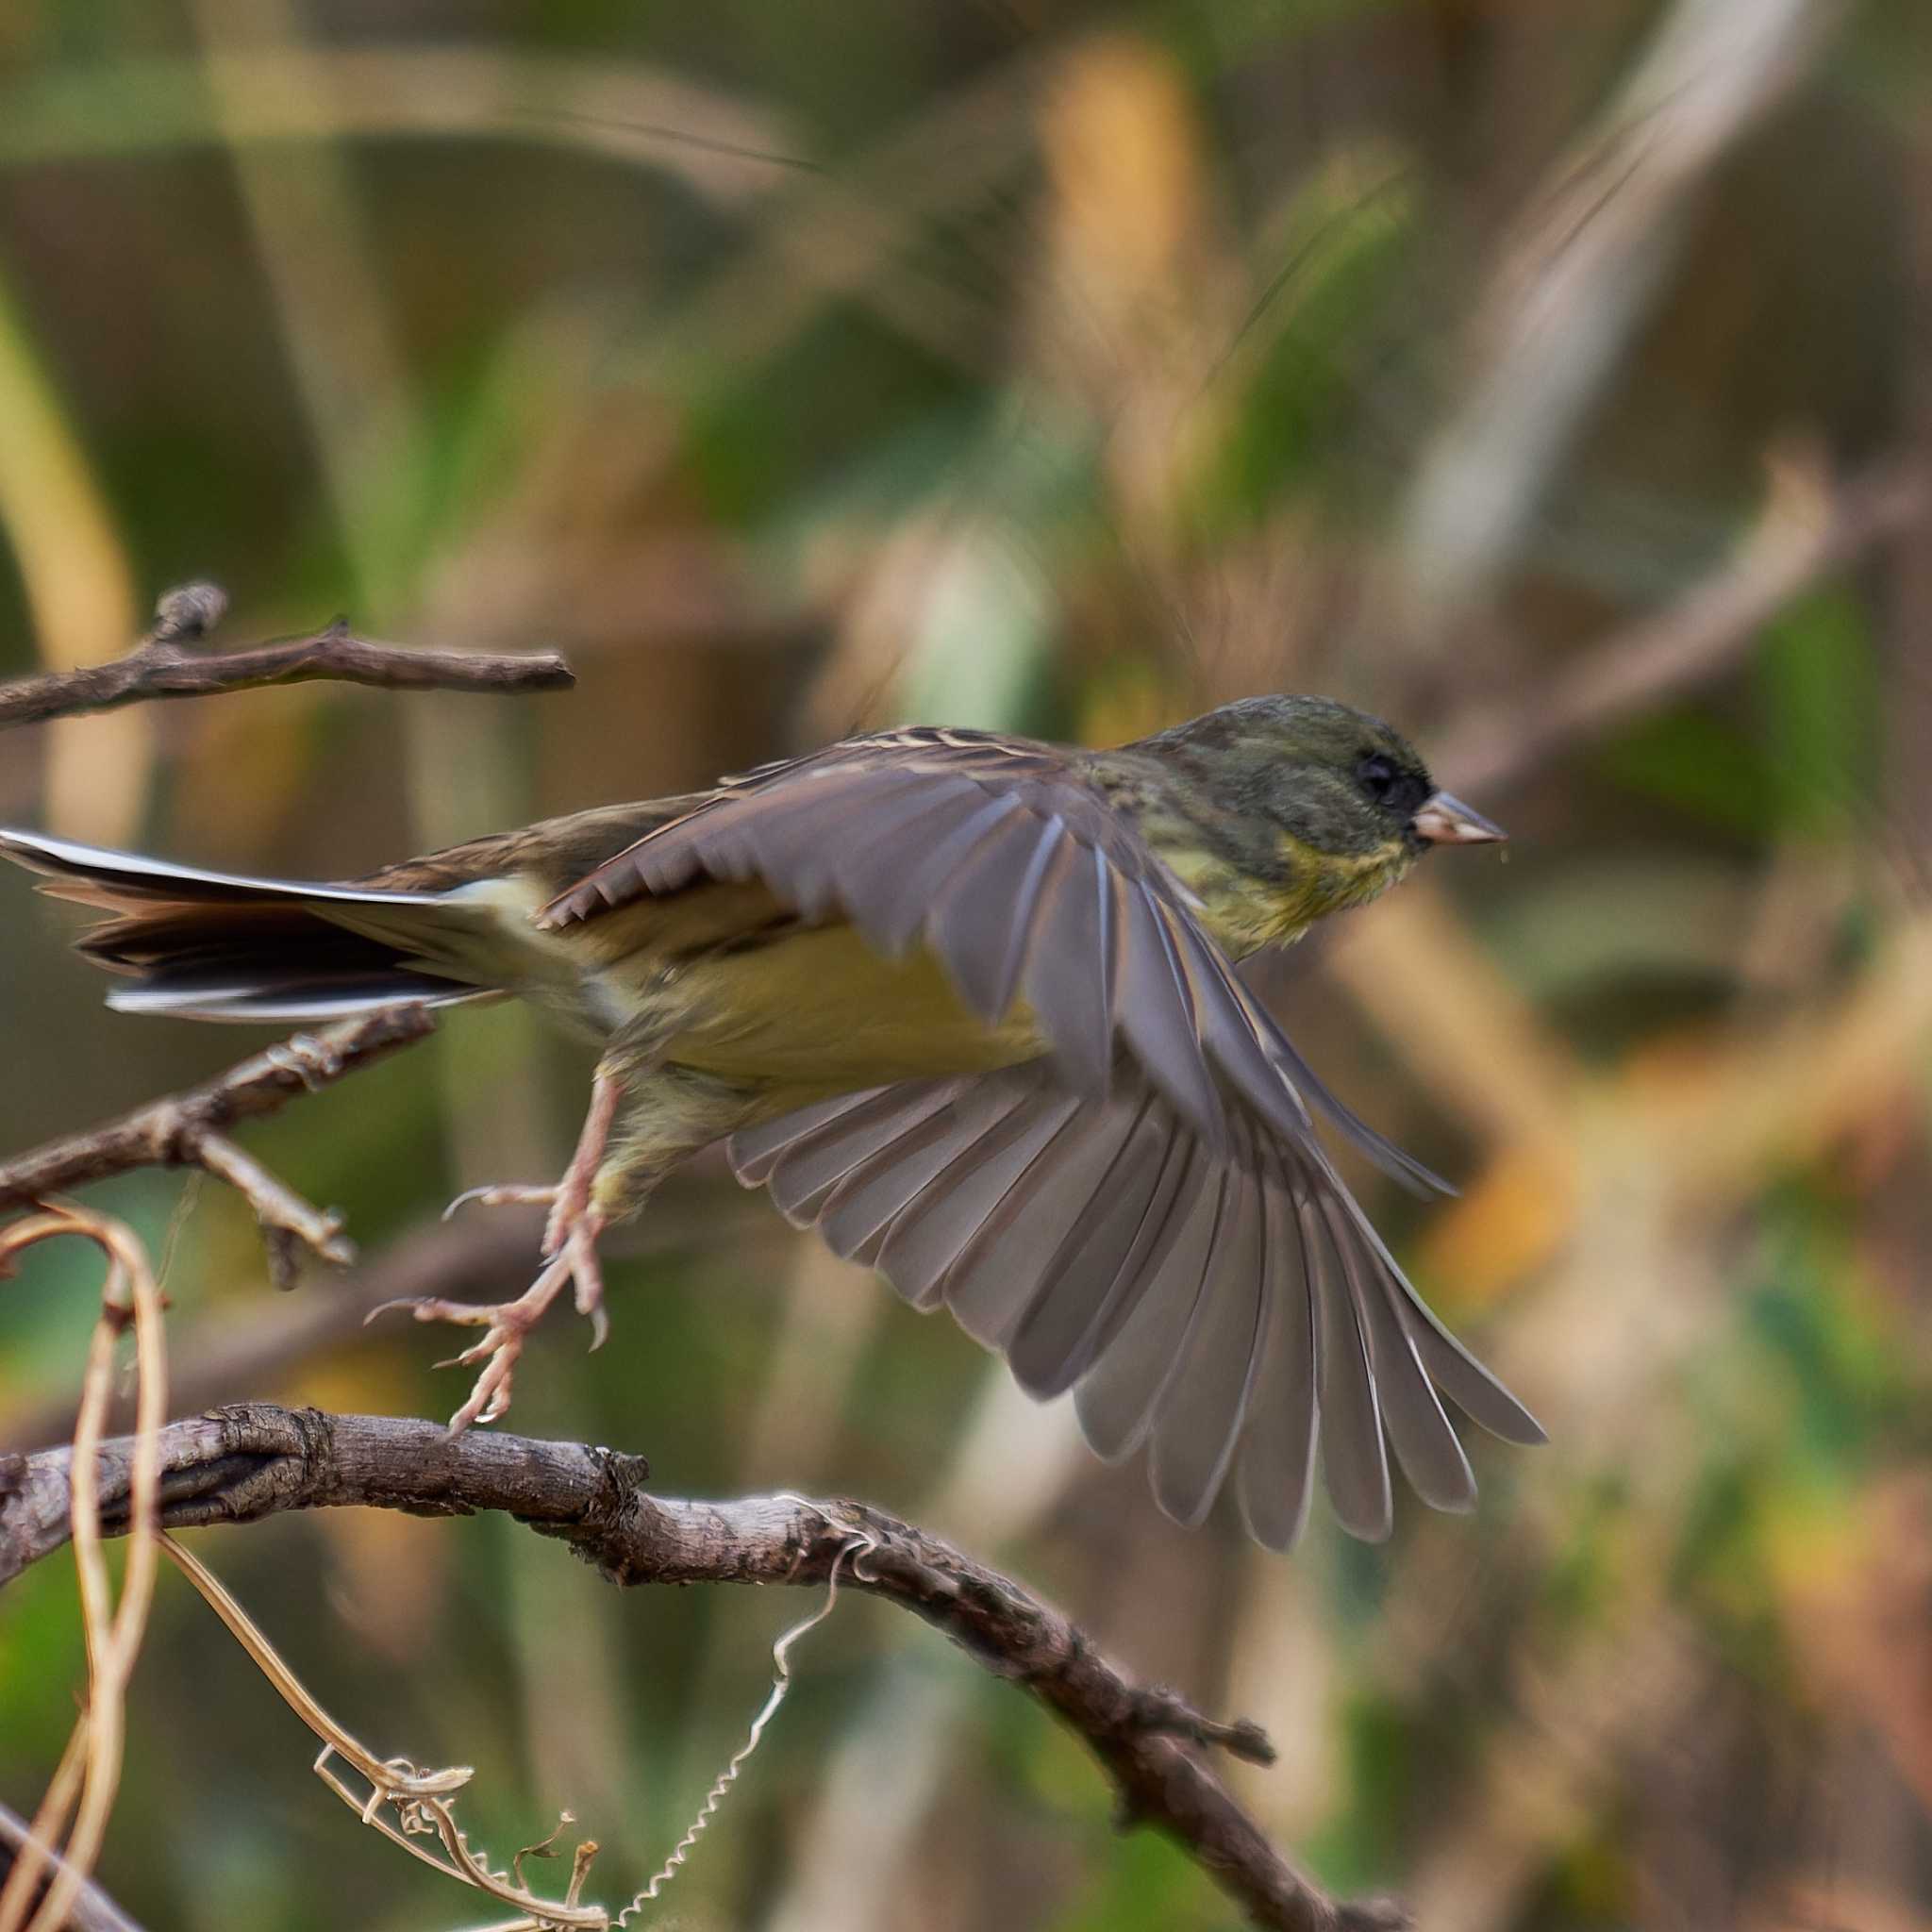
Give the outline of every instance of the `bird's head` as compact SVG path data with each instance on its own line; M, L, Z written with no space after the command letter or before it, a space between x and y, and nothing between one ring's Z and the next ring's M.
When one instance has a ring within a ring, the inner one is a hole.
M1192 816L1198 829L1250 877L1273 882L1297 897L1297 922L1374 895L1433 845L1499 841L1507 836L1497 826L1436 786L1417 751L1387 723L1332 699L1294 695L1270 695L1236 701L1138 745L1184 781L1184 791L1203 808Z

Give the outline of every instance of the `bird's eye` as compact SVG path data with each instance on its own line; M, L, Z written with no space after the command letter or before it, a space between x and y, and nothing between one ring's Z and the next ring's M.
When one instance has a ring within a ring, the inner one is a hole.
M1357 776L1364 791L1378 803L1385 804L1390 801L1399 782L1399 775L1391 759L1382 753L1373 753L1361 758L1357 768Z

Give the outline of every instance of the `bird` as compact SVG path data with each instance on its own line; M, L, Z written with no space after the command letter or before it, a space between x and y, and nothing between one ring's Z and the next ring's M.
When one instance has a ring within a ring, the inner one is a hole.
M1453 1191L1331 1094L1235 968L1394 885L1432 847L1501 841L1500 827L1435 785L1416 750L1390 724L1332 698L1272 693L1236 701L1134 742L1103 751L942 725L875 730L675 796L582 810L330 884L245 877L2 830L0 853L46 876L41 890L107 912L75 944L123 981L108 996L118 1011L242 1022L314 1023L400 1004L435 1008L521 996L600 1051L577 1147L556 1184L474 1189L463 1200L547 1206L541 1271L523 1296L492 1306L425 1297L403 1305L418 1319L483 1328L457 1360L479 1370L451 1429L502 1418L529 1329L568 1288L599 1342L607 1330L598 1244L689 1155L723 1140L735 1176L924 1310L943 1307L1038 1399L1070 1391L1089 1443L1114 1461L1145 1448L1156 1502L1179 1524L1198 1525L1225 1488L1258 1543L1287 1550L1306 1524L1318 1466L1341 1525L1370 1541L1391 1533L1391 1455L1424 1504L1451 1512L1474 1507L1474 1473L1444 1403L1511 1443L1543 1441L1541 1424L1426 1307L1343 1182L1313 1117L1415 1190Z

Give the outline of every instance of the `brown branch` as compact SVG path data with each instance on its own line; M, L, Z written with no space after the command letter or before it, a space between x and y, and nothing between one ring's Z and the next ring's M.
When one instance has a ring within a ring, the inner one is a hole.
M646 1496L642 1458L611 1450L474 1431L455 1439L434 1424L246 1404L171 1425L160 1433L164 1524L175 1527L256 1521L291 1509L372 1506L433 1516L501 1509L562 1541L614 1583L822 1584L844 1552L848 1582L908 1609L950 1637L982 1666L1026 1691L1086 1742L1120 1793L1123 1826L1148 1825L1174 1839L1257 1925L1291 1932L1383 1932L1408 1923L1393 1904L1336 1902L1277 1853L1203 1757L1205 1745L1265 1763L1273 1752L1255 1725L1215 1724L1171 1691L1135 1684L1063 1616L1014 1583L921 1530L861 1504L771 1496L713 1504ZM70 1450L0 1458L0 1586L67 1540ZM98 1484L104 1531L125 1528L134 1444L124 1439L102 1447Z
M32 1205L56 1192L145 1166L196 1166L229 1183L245 1196L263 1227L277 1281L291 1280L298 1243L333 1263L352 1262L355 1249L341 1233L339 1217L311 1207L254 1160L221 1131L236 1122L275 1111L299 1092L313 1090L433 1031L434 1017L423 1008L398 1006L268 1048L195 1089L145 1105L100 1127L55 1141L0 1165L0 1211Z
M446 690L514 694L569 688L575 682L566 661L557 653L489 654L400 646L354 635L343 619L307 636L210 652L189 648L207 640L226 611L226 594L215 584L196 583L169 591L158 602L155 625L129 655L113 661L0 683L0 728L158 699L204 696L304 681L331 680L398 690Z
M1714 680L1749 653L1764 625L1808 587L1923 515L1932 490L1924 464L1893 459L1828 493L1818 514L1804 518L1774 498L1760 528L1741 552L1673 605L1620 632L1513 704L1483 703L1439 735L1432 762L1445 783L1476 798L1489 797L1547 765L1575 746L1689 690Z

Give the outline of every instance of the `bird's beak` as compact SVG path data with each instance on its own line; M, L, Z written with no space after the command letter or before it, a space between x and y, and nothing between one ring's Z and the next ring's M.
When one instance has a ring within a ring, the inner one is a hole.
M1444 791L1438 791L1417 810L1413 823L1415 834L1431 844L1504 841L1508 835L1499 826Z

